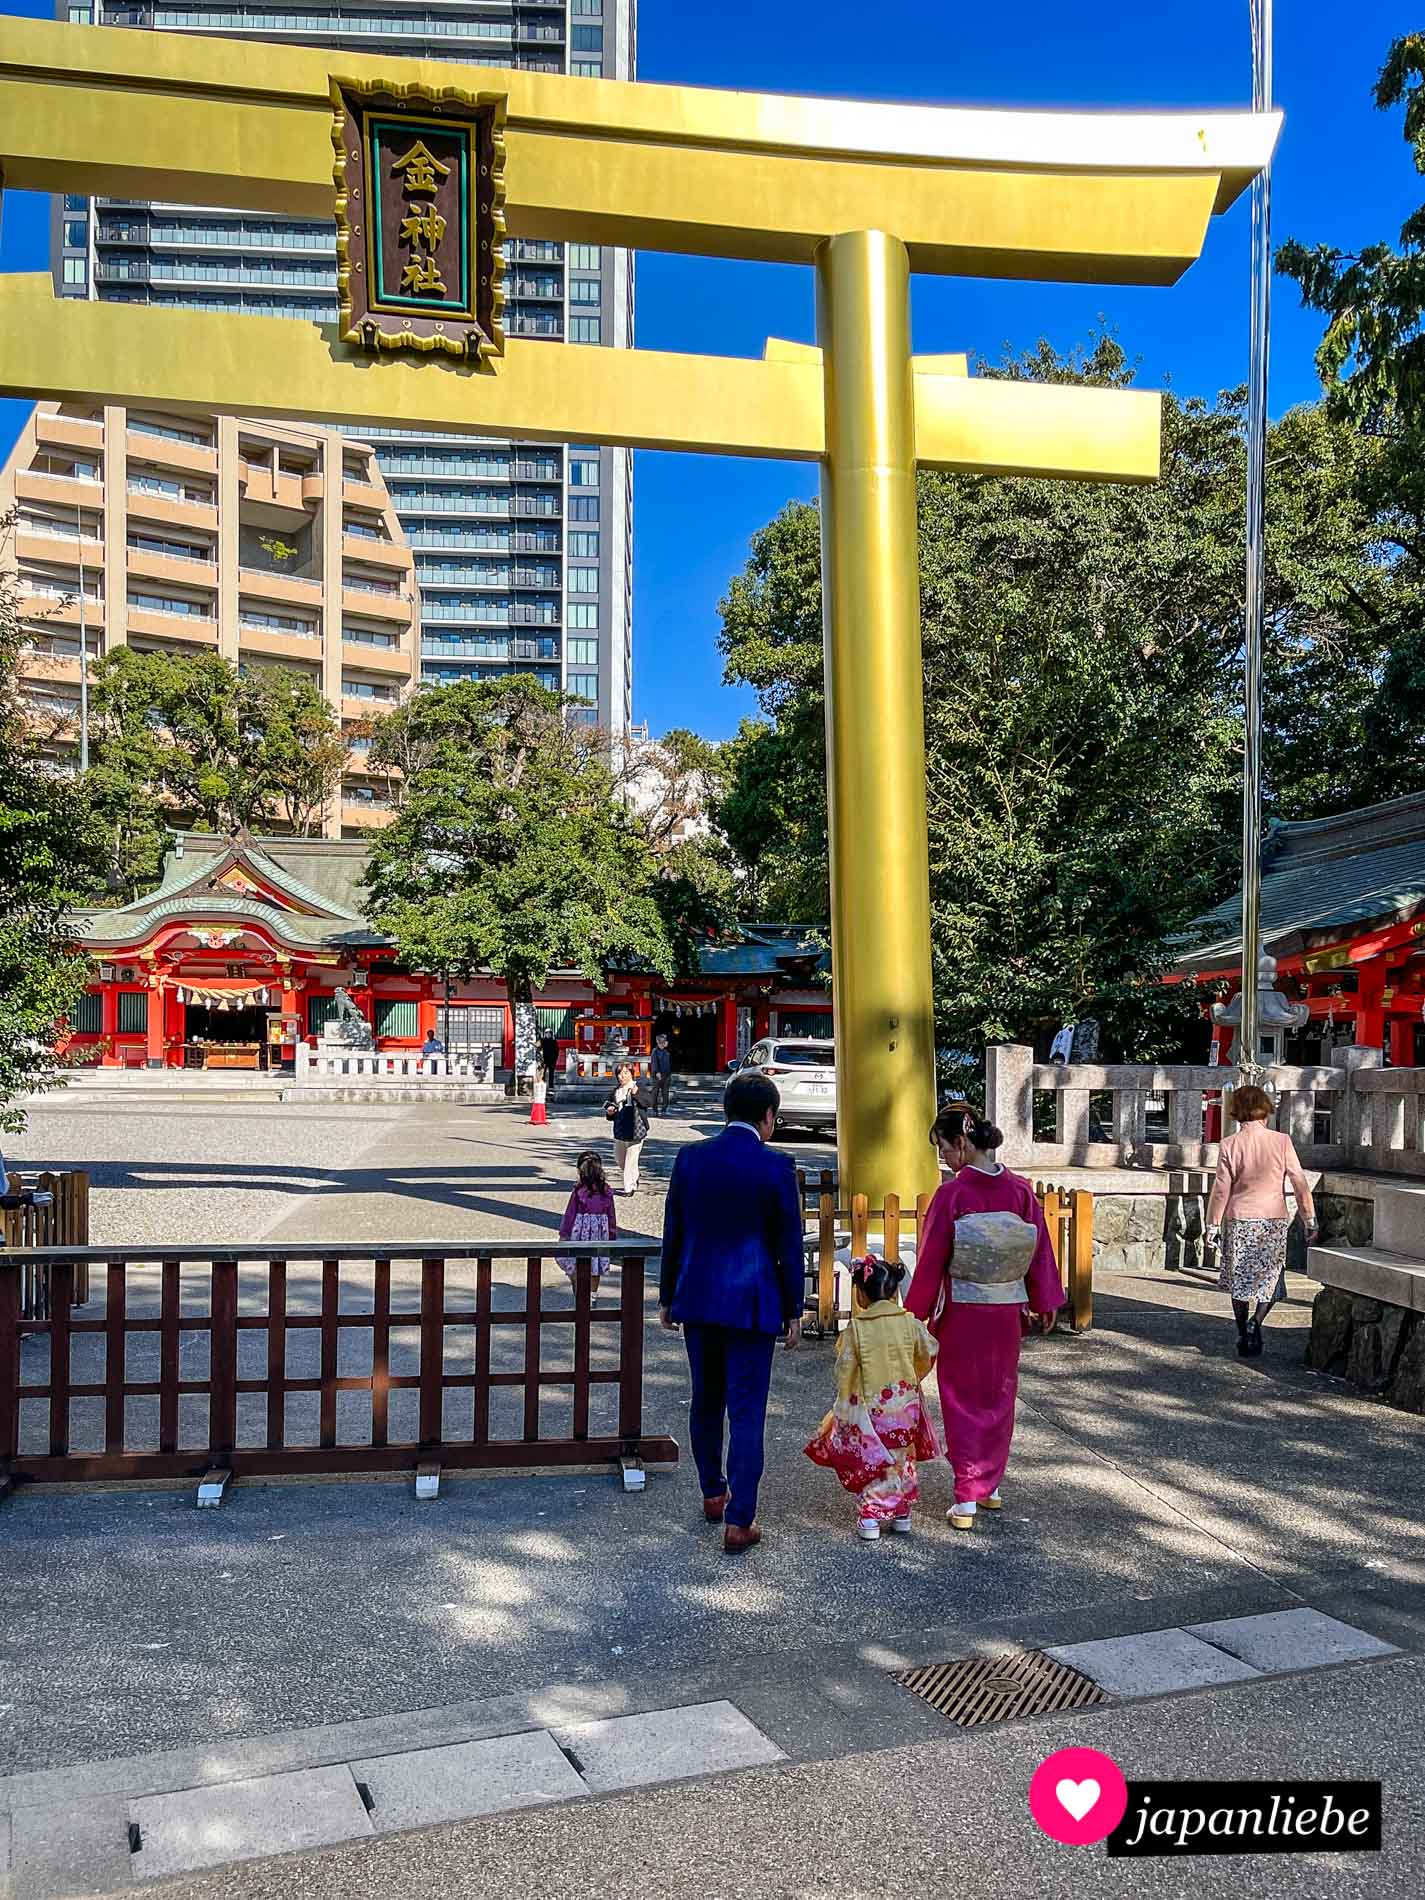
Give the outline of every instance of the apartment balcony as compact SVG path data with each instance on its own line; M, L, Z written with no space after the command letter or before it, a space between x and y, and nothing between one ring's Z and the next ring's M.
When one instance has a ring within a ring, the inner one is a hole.
M171 470L215 475L218 467L218 454L216 446L190 443L148 433L130 427L127 432L127 454L131 460Z
M47 628L78 629L81 623L80 604L77 599L77 577L74 595L62 599L46 594L27 593L22 595L19 604L19 616L25 623L35 623ZM87 596L84 603L84 624L89 632L92 646L104 622L104 604L102 600Z
M412 615L411 600L405 589L387 592L355 587L347 580L342 591L342 612L357 618L376 619L405 628L409 626Z
M341 813L342 829L371 830L382 828L392 823L396 814L390 807L362 801L343 798Z
M78 588L78 572L81 561L87 573L92 574L104 561L104 543L97 535L85 535L82 540L76 535L24 527L16 531L14 549L16 560L38 562L49 566L62 565L74 569L76 592Z
M126 615L128 636L131 642L138 636L158 641L164 644L192 650L216 650L218 643L217 620L179 614L171 614L130 606Z
M319 579L243 566L240 570L240 584L242 593L259 600L276 603L289 603L317 607L322 604L323 588Z
M239 465L239 495L244 522L279 529L299 530L311 522L314 504L308 501L306 490L311 477L274 470L266 464L241 461Z
M343 720L366 722L393 710L399 702L399 695L394 695L388 699L366 697L342 691L340 710Z
M239 656L294 662L313 668L319 667L322 653L322 638L319 630L315 628L309 635L247 625L243 622L239 613Z
M411 677L413 670L412 656L406 646L381 647L362 642L344 641L341 646L341 658L344 671L376 675L403 683Z
M128 573L132 578L175 583L216 591L218 578L216 562L187 559L129 546L126 551Z
M131 519L146 521L165 526L201 530L216 534L218 525L218 511L214 504L178 499L130 485L126 489L126 511Z
M21 681L51 684L58 683L73 685L77 691L80 678L80 663L77 656L31 653L22 658L19 670Z
M346 475L343 480L343 501L354 508L359 508L383 515L390 505L389 497L383 489Z
M15 494L18 501L31 501L66 511L71 515L80 506L92 511L102 508L104 491L103 483L97 479L51 475L28 470L18 470L15 479Z
M81 418L40 412L36 414L35 420L37 444L42 448L53 448L75 450L95 455L101 450L103 442L103 425L99 419Z
M343 555L345 560L397 572L404 576L409 574L412 568L412 551L405 545L357 535L343 534Z

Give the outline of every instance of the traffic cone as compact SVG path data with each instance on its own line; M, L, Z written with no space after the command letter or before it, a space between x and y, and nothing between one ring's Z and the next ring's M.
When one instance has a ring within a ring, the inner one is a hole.
M531 1126L546 1126L548 1120L546 1107L547 1091L547 1083L541 1070L536 1076L533 1086L533 1101L529 1120Z

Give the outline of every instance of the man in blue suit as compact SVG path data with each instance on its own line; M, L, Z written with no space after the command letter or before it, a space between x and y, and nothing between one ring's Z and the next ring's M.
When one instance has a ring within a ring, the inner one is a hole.
M798 1345L804 1293L803 1222L793 1162L765 1148L775 1128L780 1100L775 1084L759 1074L734 1076L724 1095L725 1129L718 1137L683 1148L676 1158L666 1202L660 1286L660 1322L669 1330L683 1329L691 1374L690 1435L708 1522L725 1523L724 1550L734 1555L760 1542L755 1503L763 1468L765 1415L776 1339L784 1335L787 1350ZM727 1469L723 1465L724 1417L728 1426Z

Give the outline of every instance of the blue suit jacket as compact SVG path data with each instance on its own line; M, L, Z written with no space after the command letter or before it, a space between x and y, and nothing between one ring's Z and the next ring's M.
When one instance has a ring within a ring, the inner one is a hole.
M676 1157L665 1207L659 1299L678 1323L712 1324L775 1336L802 1312L805 1284L802 1216L793 1161L765 1147L750 1128L734 1124L712 1139L684 1147Z

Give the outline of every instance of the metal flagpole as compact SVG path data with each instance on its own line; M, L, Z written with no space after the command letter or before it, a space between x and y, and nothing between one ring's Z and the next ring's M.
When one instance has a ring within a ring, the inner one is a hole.
M79 639L80 771L86 774L89 768L89 743L86 610L85 593L86 582L83 551L83 531L82 504L76 504L76 517L78 534L79 610Z
M1270 162L1258 175L1252 186L1251 320L1247 455L1244 713L1242 965L1238 1068L1243 1080L1258 1081L1266 1073L1260 1059L1259 1010L1262 682L1262 657L1265 611L1265 555L1264 524L1270 296ZM1250 0L1253 53L1253 109L1260 114L1272 109L1272 0Z

